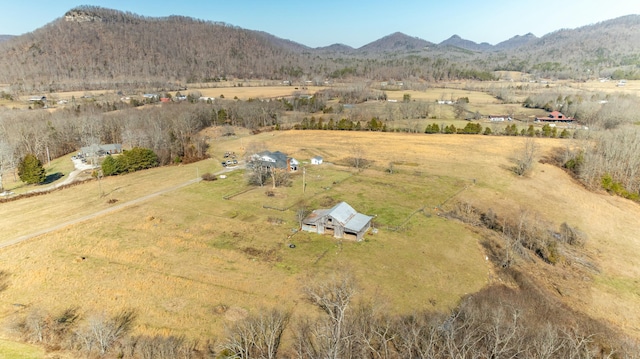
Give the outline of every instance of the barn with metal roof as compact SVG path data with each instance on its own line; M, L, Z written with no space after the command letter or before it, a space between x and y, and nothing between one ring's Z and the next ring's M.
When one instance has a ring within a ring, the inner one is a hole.
M336 238L354 239L358 241L362 241L365 233L371 228L371 222L373 217L359 213L345 202L341 202L329 209L319 209L314 211L302 221L302 230L322 234L326 233L331 234Z

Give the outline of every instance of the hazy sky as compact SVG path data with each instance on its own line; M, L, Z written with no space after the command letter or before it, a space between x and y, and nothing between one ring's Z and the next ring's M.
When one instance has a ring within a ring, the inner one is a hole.
M452 0L445 1L421 0L315 0L185 0L114 0L110 1L30 0L26 1L0 0L0 34L18 35L32 31L62 16L70 9L84 4L101 6L153 17L173 15L182 15L205 20L220 21L248 29L265 31L279 37L292 40L313 47L342 43L356 48L397 31L433 42L438 43L455 34L469 40L494 44L530 32L539 37L562 28L575 28L630 14L640 14L640 0Z

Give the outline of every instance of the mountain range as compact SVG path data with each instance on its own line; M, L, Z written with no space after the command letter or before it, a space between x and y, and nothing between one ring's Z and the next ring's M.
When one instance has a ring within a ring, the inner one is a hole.
M532 34L519 35L495 45L474 42L454 35L438 44L397 32L376 40L356 49L343 44L313 48L260 31L248 30L224 23L204 21L182 16L154 18L94 6L82 6L69 11L62 17L32 32L19 36L0 36L0 83L11 84L11 90L25 92L131 86L164 87L166 83L209 82L224 78L299 79L344 79L349 77L376 80L386 79L437 81L456 79L491 79L495 70L523 71L538 76L584 79L596 76L640 77L640 15L630 15L575 29L562 29L538 38Z
M12 38L16 36L13 35L0 35L0 42L6 41L11 39Z

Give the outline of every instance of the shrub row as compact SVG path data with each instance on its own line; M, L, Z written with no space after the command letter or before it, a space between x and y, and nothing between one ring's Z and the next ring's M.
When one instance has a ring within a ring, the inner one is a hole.
M108 155L103 161L101 167L104 175L107 176L133 172L144 169L155 167L159 164L157 155L152 150L138 147L135 147L130 150L124 151L121 155L115 156Z

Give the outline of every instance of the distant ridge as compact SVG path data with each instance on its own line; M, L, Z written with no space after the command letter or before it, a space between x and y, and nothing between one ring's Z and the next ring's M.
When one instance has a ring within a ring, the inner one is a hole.
M484 42L479 44L469 40L463 39L459 35L454 35L447 39L442 42L437 46L452 46L462 48L467 50L476 51L489 51L493 49L493 47L491 44Z
M526 34L521 36L517 35L509 39L499 43L494 46L494 50L509 50L524 46L529 44L539 39L535 35L531 33Z
M396 32L392 34L367 44L357 49L360 52L369 52L373 53L393 51L416 51L424 49L434 45L433 43L416 37L409 36L400 32Z
M333 44L328 46L315 48L318 51L332 53L330 52L341 53L351 53L355 51L355 49L350 46L343 44Z
M0 35L0 42L3 42L11 39L15 37L14 35Z

